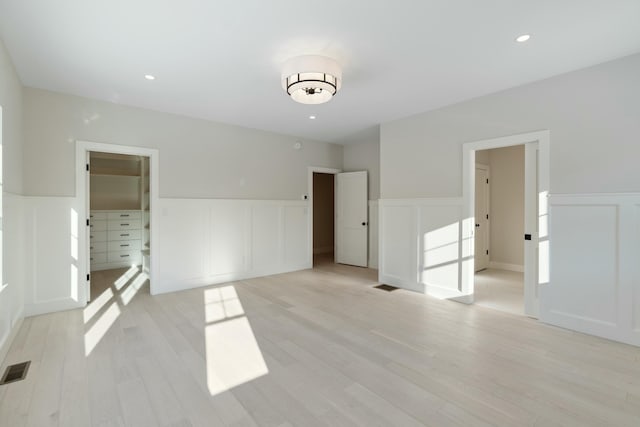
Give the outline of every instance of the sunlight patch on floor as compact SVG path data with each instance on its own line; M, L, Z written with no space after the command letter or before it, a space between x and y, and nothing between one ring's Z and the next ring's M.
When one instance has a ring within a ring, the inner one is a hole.
M233 285L204 290L205 318L208 324L205 328L206 360L207 382L211 395L215 395L247 382L251 381L268 373L267 367L249 322L245 316L243 308Z

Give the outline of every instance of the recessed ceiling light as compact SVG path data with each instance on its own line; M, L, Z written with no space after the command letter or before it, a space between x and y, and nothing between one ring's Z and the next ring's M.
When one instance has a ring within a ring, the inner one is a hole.
M148 74L147 73L144 77L146 78L144 79L151 80L155 80L155 76Z
M310 114L309 119L314 120L316 119L316 116L315 115L311 115Z
M516 41L517 42L522 43L527 41L532 37L528 34L524 34L519 36L515 39Z

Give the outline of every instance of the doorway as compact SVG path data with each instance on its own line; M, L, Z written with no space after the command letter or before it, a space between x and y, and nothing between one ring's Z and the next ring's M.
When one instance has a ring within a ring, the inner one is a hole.
M475 210L475 271L474 282L475 304L518 315L524 315L524 191L524 166L525 146L520 144L512 146L476 151Z
M335 263L334 249L335 227L335 175L330 173L313 172L313 197L312 201L313 219L313 267Z
M89 301L94 295L100 295L108 289L117 294L124 292L128 295L134 295L147 283L149 270L150 236L150 206L149 157L145 156L89 151L87 155L88 174L89 224L89 263L91 279L88 288ZM108 277L116 280L104 280Z
M308 185L309 193L303 197L310 202L310 218L308 230L310 253L309 268L315 267L314 258L317 253L319 261L343 264L361 267L368 267L368 176L367 171L345 172L335 169L316 167L308 167ZM331 205L325 202L330 193L325 187L333 181L333 256L321 254L330 253L329 244L331 238L326 235L328 231L325 219L331 212L326 208ZM320 201L317 205L314 188L322 182L326 183ZM317 208L323 217L318 225L316 224L315 213ZM319 230L324 235L314 234ZM332 175L329 178L323 175Z
M153 294L157 265L155 260L158 237L158 150L83 141L78 141L76 148L77 177L76 181L77 211L82 222L86 222L86 227L80 227L78 239L78 265L86 274L86 282L78 284L78 300L87 302L100 296L92 286L93 278L97 283L115 285L117 291L124 292L121 299L125 300L131 298L149 280L149 292Z
M524 235L522 236L524 248L523 267L524 314L537 319L539 311L539 285L548 282L548 248L550 236L546 225L548 220L547 199L549 187L549 151L550 139L549 130L540 131L473 142L463 144L463 230L465 234L463 252L473 253L475 245L476 175L476 155L478 151L503 147L524 146ZM460 295L456 300L465 303L473 303L475 298L475 254L463 267ZM494 223L491 228L496 228Z

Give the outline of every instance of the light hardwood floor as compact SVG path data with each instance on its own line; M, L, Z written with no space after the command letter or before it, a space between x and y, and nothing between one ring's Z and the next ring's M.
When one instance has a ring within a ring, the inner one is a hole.
M390 292L374 289L376 271L322 263L315 269L151 297L145 284L132 299L128 283L118 289L113 283L125 270L94 274L95 296L89 308L26 318L5 362L33 361L27 380L0 387L0 423L4 426L108 426L131 425L170 426L314 426L319 425L342 426L640 426L640 349L544 325L524 317L432 298L401 290Z
M474 293L475 304L485 307L520 315L524 315L524 273L495 269L490 268L485 270L480 271L475 274Z

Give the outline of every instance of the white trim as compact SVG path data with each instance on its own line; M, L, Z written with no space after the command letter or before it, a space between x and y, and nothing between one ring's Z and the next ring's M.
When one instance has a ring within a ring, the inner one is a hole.
M78 212L82 212L84 216L80 218L82 224L86 221L88 212L86 182L85 175L86 171L85 167L88 152L93 151L149 157L150 179L150 228L151 234L150 241L150 294L155 295L155 286L158 276L158 266L157 257L159 246L159 220L160 216L157 208L159 196L159 150L148 148L77 140L76 145L76 196ZM79 257L78 262L79 266L84 266L85 272L78 277L84 278L85 275L90 273L90 268L88 260L88 234L85 226L81 226L79 234ZM78 300L86 304L87 298L87 287L82 285L78 291Z
M0 345L0 365L3 365L10 348L24 320L24 311L25 310L21 309L13 322L13 324L8 333Z
M537 181L537 190L539 194L549 191L549 182L550 158L549 153L550 133L547 129L528 133L507 136L466 143L462 144L463 158L462 183L463 187L464 213L464 218L473 218L475 214L474 194L475 190L475 151L521 145L525 145L525 195L536 187L535 183L531 183L530 174L535 174ZM539 317L539 296L537 278L538 265L526 267L528 257L525 255L525 268L529 271L525 276L525 314L532 317ZM468 276L462 279L462 294L473 296L474 278L474 271L473 260L470 261L471 268L462 273ZM537 251L538 247L537 243L538 237L534 231L538 229L527 229L527 224L536 224L539 212L529 212L525 207L525 232L529 232L534 237L531 249ZM528 165L535 161L531 156L537 153L537 170L530 171ZM469 244L474 245L473 239L469 239ZM525 254L527 249L525 244Z
M342 172L342 169L325 168L327 167L308 166L308 192L307 196L308 216L309 219L308 223L308 227L309 257L307 268L313 268L313 255L314 251L313 242L313 173L337 174ZM334 234L334 254L335 252L335 244L336 240ZM334 217L335 215L335 205L334 207ZM334 193L335 195L335 188Z
M490 261L489 266L489 268L493 269L497 269L524 273L524 265L520 265L505 263Z

